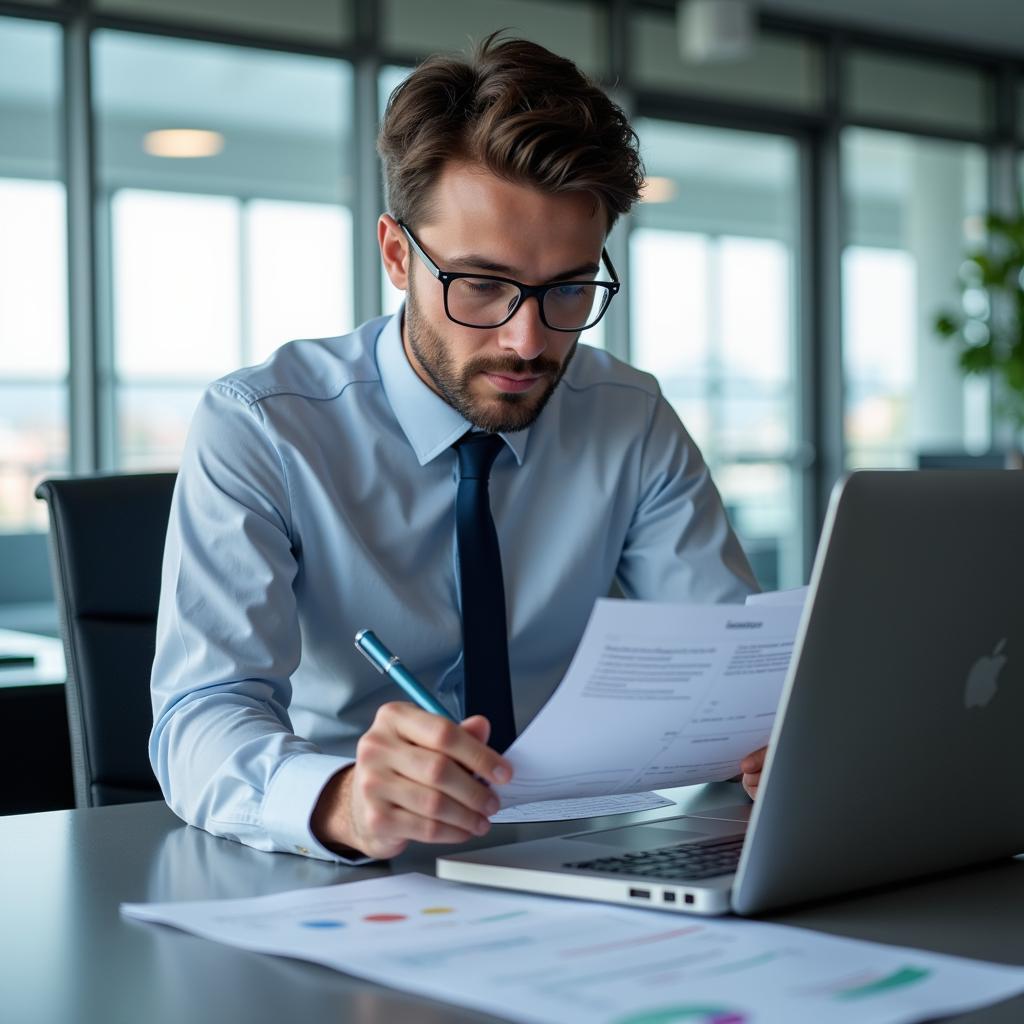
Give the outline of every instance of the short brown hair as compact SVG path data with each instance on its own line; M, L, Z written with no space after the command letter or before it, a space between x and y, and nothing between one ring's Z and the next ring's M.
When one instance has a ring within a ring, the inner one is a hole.
M384 164L388 209L395 218L415 228L428 214L433 187L447 160L464 159L481 164L500 177L551 193L581 192L591 194L606 210L608 227L638 199L643 177L638 140L622 109L572 63L537 44L521 39L499 39L496 32L483 41L469 60L439 55L427 59L391 93L378 138L378 151Z

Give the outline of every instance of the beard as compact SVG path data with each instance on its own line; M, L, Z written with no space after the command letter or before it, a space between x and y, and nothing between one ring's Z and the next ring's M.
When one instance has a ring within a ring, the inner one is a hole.
M411 350L439 394L469 422L478 429L492 433L505 433L523 430L535 422L556 388L576 352L578 336L562 363L541 356L531 360L524 360L510 353L500 357L472 358L460 367L455 365L444 339L420 313L410 275L405 310L406 335ZM474 380L482 372L516 375L539 375L545 379L528 392L512 393L498 392L485 398L474 396L471 387Z

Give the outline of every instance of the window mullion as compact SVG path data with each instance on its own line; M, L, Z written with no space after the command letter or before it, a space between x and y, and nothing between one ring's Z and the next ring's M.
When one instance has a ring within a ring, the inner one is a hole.
M63 122L63 153L67 186L70 468L77 473L95 471L102 463L100 420L97 310L95 182L95 140L93 128L90 47L91 22L83 12L65 26L63 43L64 97Z

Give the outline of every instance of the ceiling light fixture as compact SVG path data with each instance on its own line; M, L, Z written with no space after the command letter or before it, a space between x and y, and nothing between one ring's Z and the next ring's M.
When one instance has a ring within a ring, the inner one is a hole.
M672 201L678 195L678 187L672 178L655 176L646 178L641 190L641 201L648 203L663 203Z
M157 157L181 159L210 157L218 154L224 149L225 139L219 132L194 129L165 129L150 131L143 138L143 148L146 153Z
M736 61L750 56L753 50L757 32L756 14L751 0L677 0L677 23L679 50L685 60L695 63Z

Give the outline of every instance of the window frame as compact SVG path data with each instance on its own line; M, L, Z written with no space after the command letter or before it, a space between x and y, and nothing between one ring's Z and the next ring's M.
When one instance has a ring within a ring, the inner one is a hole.
M638 9L666 11L672 5L660 0L564 0L606 8L608 72L601 82L630 115L793 136L799 140L801 196L796 322L803 370L799 406L800 443L790 457L806 482L803 504L805 574L809 569L832 486L844 469L840 260L844 244L839 139L844 127L857 126L982 144L990 158L989 206L1010 210L1018 200L1020 169L1024 163L1024 53L1002 53L846 26L834 26L767 12L758 19L763 30L803 37L821 50L824 101L819 110L795 110L718 98L645 90L636 85L629 45L630 13ZM104 28L345 60L353 65L354 193L362 199L353 206L354 317L357 324L380 312L382 283L374 227L383 204L381 178L374 145L379 110L377 77L384 66L412 66L424 54L392 52L382 45L380 7L372 0L351 0L352 36L344 45L322 45L277 39L257 33L102 13L91 0L49 6L6 0L4 16L53 22L64 27L63 142L68 210L69 380L71 468L75 473L114 469L114 423L100 384L113 373L109 353L102 350L100 321L109 311L110 296L103 293L97 268L109 251L108 231L97 219L91 196L96 194L95 142L91 92L90 41L93 31ZM845 108L845 58L851 48L954 62L980 70L990 84L994 105L991 122L975 131L853 117ZM620 302L608 311L608 349L627 358L630 350L627 303ZM628 224L613 231L608 247L628 289Z

